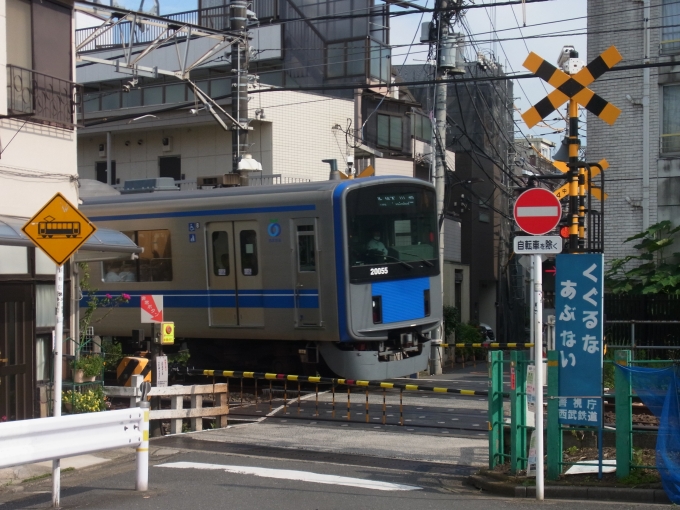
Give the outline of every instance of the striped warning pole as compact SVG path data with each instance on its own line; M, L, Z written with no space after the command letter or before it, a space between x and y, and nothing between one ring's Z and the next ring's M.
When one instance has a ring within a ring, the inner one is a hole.
M411 384L404 384L381 381L359 380L326 377L282 374L258 372L218 370L187 369L187 373L191 375L202 375L210 377L243 378L253 379L276 380L284 381L284 407L286 403L286 394L287 381L302 382L317 384L327 384L331 385L333 407L335 411L335 386L346 386L348 390L348 405L350 402L352 386L391 389L398 389L402 391L425 391L439 393L457 394L467 396L487 396L489 391L481 390L473 390L453 388L424 386ZM506 391L502 396L510 396Z
M444 343L440 345L443 347L451 347L462 348L467 347L478 348L501 349L525 349L529 348L534 347L534 343L466 343L458 343L452 344Z
M149 449L149 423L150 403L146 401L140 401L136 405L143 409L142 436L142 442L136 450L136 482L135 487L136 491L148 491L148 471Z

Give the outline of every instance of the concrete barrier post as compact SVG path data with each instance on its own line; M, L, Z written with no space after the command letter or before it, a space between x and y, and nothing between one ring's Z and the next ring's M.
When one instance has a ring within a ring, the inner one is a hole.
M136 482L135 487L136 491L148 491L148 471L149 449L149 424L150 404L146 401L139 401L136 406L143 410L142 431L142 439L141 443L136 450Z

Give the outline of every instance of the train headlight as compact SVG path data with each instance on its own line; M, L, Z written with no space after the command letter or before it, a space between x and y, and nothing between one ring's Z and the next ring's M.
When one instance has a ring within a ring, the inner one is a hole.
M373 323L377 324L382 323L382 296L372 296L372 311Z

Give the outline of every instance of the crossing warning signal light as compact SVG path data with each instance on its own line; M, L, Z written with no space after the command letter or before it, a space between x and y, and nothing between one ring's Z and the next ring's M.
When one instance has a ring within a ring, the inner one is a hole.
M560 237L564 239L568 239L569 237L570 231L569 226L562 226L560 229L559 233Z

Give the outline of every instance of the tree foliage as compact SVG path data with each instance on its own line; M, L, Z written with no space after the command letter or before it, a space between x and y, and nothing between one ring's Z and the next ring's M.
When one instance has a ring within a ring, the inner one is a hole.
M680 230L680 226L672 227L671 221L663 221L649 227L645 231L628 238L623 242L640 241L633 247L639 250L638 254L612 260L609 268L605 274L605 285L610 292L617 294L659 294L680 295L680 264L676 261L680 260L680 253L676 252L671 254L669 249L674 243L673 235Z

